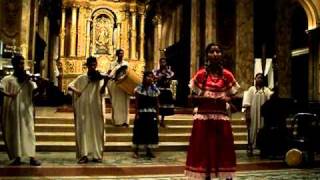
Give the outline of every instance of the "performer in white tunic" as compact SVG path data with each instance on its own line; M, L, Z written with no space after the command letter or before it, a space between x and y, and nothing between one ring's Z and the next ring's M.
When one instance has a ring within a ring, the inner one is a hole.
M88 57L86 65L88 69L87 74L80 75L69 84L68 89L73 92L73 103L75 120L76 136L77 153L78 163L87 163L92 156L92 162L102 162L103 155L104 139L104 120L102 107L102 103L103 95L105 92L106 84L108 79L106 76L102 76L96 69L97 65L97 61L95 57Z
M4 99L2 111L2 127L5 144L7 148L9 157L12 161L9 165L21 165L21 158L26 157L30 157L30 165L37 166L41 165L40 161L35 159L35 150L36 142L34 130L34 112L32 98L34 94L37 87L36 83L30 80L30 76L25 73L24 68L24 59L21 55L17 55L12 58L12 64L14 69L14 73L3 78L0 84L1 92L4 96Z
M255 85L250 87L245 93L243 100L243 106L246 110L245 109L246 117L246 121L248 128L248 155L252 155L253 151L253 149L257 147L256 146L257 135L260 129L263 128L264 124L263 117L261 117L261 107L270 97L272 93L272 91L267 87L265 87L264 82L264 76L262 73L258 73L255 77Z
M129 113L129 109L130 95L129 95L123 90L117 86L115 81L109 81L108 84L108 89L110 97L112 108L112 120L114 124L114 125L119 126L128 127L129 125L129 119L128 117ZM111 63L108 72L113 79L116 75L116 71L121 67L126 66L128 67L128 62L123 60L124 52L121 48L116 51L117 60Z

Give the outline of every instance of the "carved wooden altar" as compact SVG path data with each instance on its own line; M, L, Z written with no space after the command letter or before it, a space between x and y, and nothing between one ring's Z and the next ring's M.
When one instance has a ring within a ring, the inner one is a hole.
M112 0L98 1L68 0L64 0L61 19L60 42L60 57L59 64L60 76L59 85L62 90L66 90L67 85L76 77L86 71L84 64L86 58L90 56L97 56L98 64L97 69L103 72L107 71L110 63L115 60L115 50L121 48L125 51L124 59L128 61L133 70L142 77L142 73L145 65L144 54L144 27L145 9L143 5L133 1L110 1ZM140 26L137 31L137 24Z

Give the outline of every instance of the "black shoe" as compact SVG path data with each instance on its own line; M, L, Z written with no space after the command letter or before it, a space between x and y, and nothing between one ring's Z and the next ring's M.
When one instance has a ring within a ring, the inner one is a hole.
M30 165L33 166L40 166L41 165L41 161L38 160L34 158L30 158Z
M134 159L138 159L140 157L138 152L134 152L132 156Z
M102 159L98 158L94 158L93 157L92 162L97 163L102 163Z
M149 152L145 155L150 158L155 158L155 155L151 152Z
M159 126L160 124L160 127L165 128L166 128L166 126L164 122L160 122Z
M123 122L122 127L128 128L130 126L126 123L124 123Z
M85 156L81 157L78 161L78 164L83 164L88 163L88 159L87 156Z
M14 159L9 165L12 166L18 166L22 164L21 161L20 157L18 157Z

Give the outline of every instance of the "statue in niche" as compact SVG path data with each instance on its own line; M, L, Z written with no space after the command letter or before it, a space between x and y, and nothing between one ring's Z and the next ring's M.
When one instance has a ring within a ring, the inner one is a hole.
M113 25L110 19L105 16L102 16L96 19L96 36L95 40L96 46L96 53L99 54L106 54L111 55L112 53L113 48L112 41L112 30Z
M2 17L0 18L2 21L2 23L0 23L1 27L1 30L4 35L10 39L18 35L19 29L19 19L21 16L21 2L13 2L6 0L8 1L0 1L1 13Z

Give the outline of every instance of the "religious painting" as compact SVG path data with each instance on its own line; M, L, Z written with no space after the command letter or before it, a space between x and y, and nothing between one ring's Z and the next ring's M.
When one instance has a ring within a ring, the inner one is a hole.
M95 26L95 32L96 34L95 39L96 51L95 49L96 54L106 54L111 55L113 50L113 37L112 39L113 33L113 24L111 19L105 15L101 15L96 19Z

